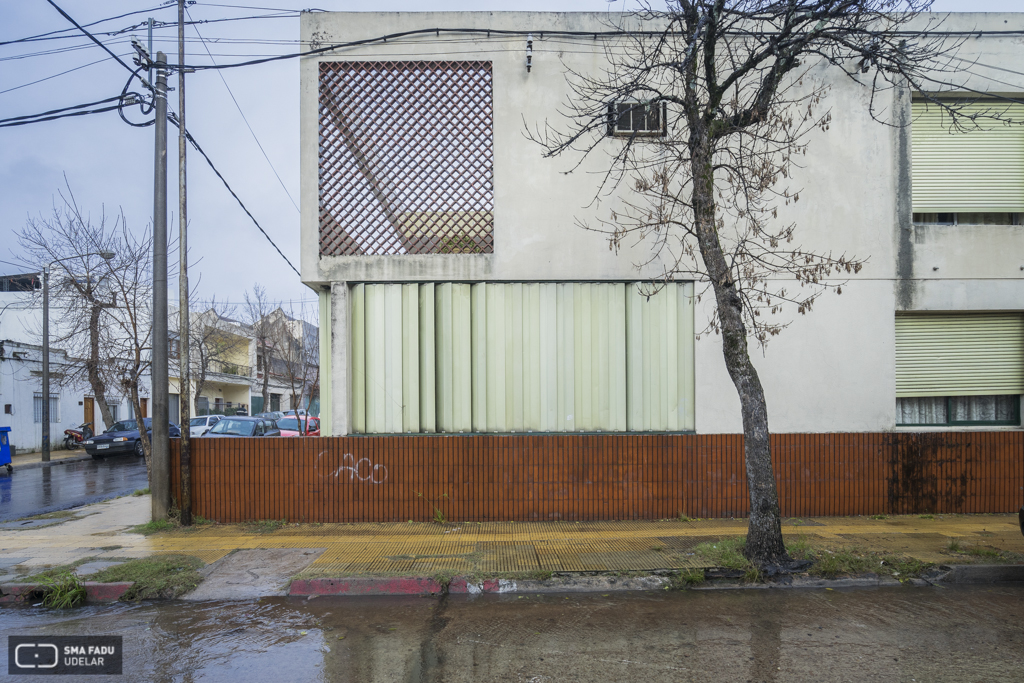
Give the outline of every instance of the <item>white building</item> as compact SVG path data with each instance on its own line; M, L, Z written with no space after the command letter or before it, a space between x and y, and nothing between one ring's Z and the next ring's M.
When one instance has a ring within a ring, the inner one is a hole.
M660 276L666 263L647 260L651 245L630 243L612 252L605 236L576 227L606 218L622 194L591 204L603 161L596 154L570 175L574 159L545 159L523 130L559 120L559 108L569 97L565 71L598 74L606 57L597 34L607 30L609 15L550 13L304 13L300 38L326 45L432 28L470 29L448 44L425 32L306 57L301 66L302 278L319 293L324 429L333 433L658 432L736 433L742 431L738 398L724 366L720 336L701 333L710 317L708 305L695 302L693 283L678 281L647 301L633 284ZM1024 126L1001 126L954 136L909 90L885 92L876 107L893 115L891 127L877 123L868 113L869 88L833 73L828 103L832 112L831 130L814 132L792 186L800 188L800 203L783 208L779 220L794 221L804 247L868 259L863 271L846 276L842 296L827 295L753 358L766 391L772 432L871 432L939 426L1019 430L1024 360ZM959 54L974 75L958 74L950 98L989 92L1024 99L1024 75L1010 67L1024 58L1019 38L978 34L966 37ZM1024 14L963 14L947 18L943 30L994 31L1022 28ZM526 68L527 39L532 39L532 67ZM622 144L613 134L605 140L609 151Z

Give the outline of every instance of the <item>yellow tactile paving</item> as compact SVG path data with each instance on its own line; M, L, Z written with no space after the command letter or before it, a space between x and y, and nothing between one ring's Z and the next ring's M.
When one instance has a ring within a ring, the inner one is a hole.
M744 534L746 523L743 519L679 521L675 520L587 522L397 523L314 524L288 525L276 529L266 525L223 525L203 526L146 536L130 533L131 526L149 521L149 497L114 500L84 508L74 519L52 527L0 532L0 574L9 576L43 566L69 563L88 557L107 559L185 552L210 563L235 550L255 548L324 548L324 552L306 571L321 576L367 574L503 573L545 571L623 571L697 567L702 565L691 552L694 545L707 540ZM851 547L907 555L927 562L952 562L946 550L953 537L970 546L985 546L1024 554L1024 544L1015 515L945 515L941 516L908 516L880 519L862 517L795 519L784 520L783 532L789 542L802 537L816 547ZM1 561L6 557L18 563Z

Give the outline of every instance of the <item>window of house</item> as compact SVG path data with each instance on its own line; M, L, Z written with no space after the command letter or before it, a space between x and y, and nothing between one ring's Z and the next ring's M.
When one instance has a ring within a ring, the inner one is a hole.
M384 61L380 62L326 61L319 64L319 247L321 256L493 253L493 124L492 63L483 61Z
M50 423L61 423L59 394L52 394L51 392L49 401ZM42 424L43 401L42 393L38 392L33 394L33 423Z
M120 402L108 402L108 408L113 422L116 422L120 420Z
M353 430L359 433L670 432L694 429L693 318L692 283L670 283L648 298L632 283L446 283L354 285L351 293Z
M937 104L916 99L912 104L912 202L915 222L960 225L1018 225L1024 209L1024 126L1007 124L1024 122L1024 105L993 99L979 99L962 105L964 117L960 131L954 127L949 113ZM974 116L975 124L965 118Z
M664 102L656 103L638 102L617 102L608 104L608 136L665 136L667 132L667 108Z
M270 412L277 412L281 410L281 401L282 395L278 394L270 393Z
M1024 313L914 314L896 316L896 425L941 426L972 425L1021 425L1020 397L1024 392Z

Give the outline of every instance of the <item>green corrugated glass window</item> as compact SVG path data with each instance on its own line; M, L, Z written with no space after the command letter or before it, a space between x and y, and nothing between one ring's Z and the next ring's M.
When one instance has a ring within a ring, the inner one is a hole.
M1024 120L1024 105L982 100L964 108L964 115L981 114L1018 122L1014 125L996 121L979 120L980 129L959 132L952 129L949 116L937 105L916 100L912 105L912 166L913 212L921 214L1024 212L1024 127L1018 124Z
M670 284L651 297L640 296L632 283L443 283L412 285L355 285L352 298L353 422L357 433L458 432L684 431L693 429L693 307L691 283ZM391 402L401 409L389 413Z

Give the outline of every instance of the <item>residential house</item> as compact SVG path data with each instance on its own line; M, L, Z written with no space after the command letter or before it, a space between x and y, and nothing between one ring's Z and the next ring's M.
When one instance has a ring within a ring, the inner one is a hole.
M303 13L302 44L366 43L304 58L301 65L302 278L320 297L320 340L324 431L335 435L385 433L662 432L741 433L740 405L724 364L720 337L707 327L712 312L699 282L672 281L651 297L640 286L673 266L654 256L649 241L627 242L611 250L606 236L578 227L600 225L628 196L624 185L593 201L607 160L597 153L572 172L576 158L545 158L523 131L564 122L559 111L571 96L566 71L600 76L610 42L601 36L617 18L608 14L503 12L414 13ZM800 242L809 249L867 259L860 273L842 274L842 296L825 295L808 315L799 315L753 359L766 391L773 432L871 432L931 428L1019 429L1024 357L1024 127L997 124L959 133L917 94L903 88L880 93L872 104L892 125L872 120L868 88L834 69L827 71L831 129L813 131L792 183L801 201L780 207L780 220L796 223ZM1024 59L1024 45L997 33L1021 25L1023 14L949 14L941 30L960 31L959 63L972 74L946 74L950 98L982 98L977 107L1003 106L1019 122L1024 101L1024 75L1008 67ZM609 155L622 146L613 129L603 143ZM440 43L434 29L463 29ZM374 38L420 31L385 41Z
M0 275L0 426L11 426L11 441L19 450L34 451L42 448L42 311L38 273ZM101 431L105 426L89 385L84 379L84 360L68 355L67 351L51 346L49 363L50 371L50 431L51 447L56 448L62 442L64 429L88 422L94 423L94 430ZM112 387L105 398L113 421L132 418L134 414L130 400ZM58 331L61 311L51 305L51 329ZM141 402L144 412L148 406L148 393L144 392Z

